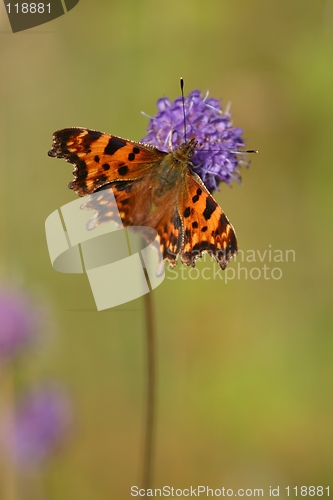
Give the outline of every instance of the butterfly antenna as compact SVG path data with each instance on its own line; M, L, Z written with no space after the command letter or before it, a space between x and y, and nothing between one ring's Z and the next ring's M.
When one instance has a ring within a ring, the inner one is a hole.
M180 83L182 102L183 109L184 127L184 137L185 143L187 142L186 133L186 121L185 106L184 89L184 81L182 77L180 77Z
M254 153L257 154L258 152L258 150L252 150L236 151L230 150L230 153L235 154L239 154L252 153L250 154Z

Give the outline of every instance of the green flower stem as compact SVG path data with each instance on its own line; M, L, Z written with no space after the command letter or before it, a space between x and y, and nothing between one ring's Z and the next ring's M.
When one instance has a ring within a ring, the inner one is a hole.
M147 339L147 380L146 411L146 421L143 465L143 480L142 487L146 490L151 487L152 483L153 473L154 449L155 419L156 379L156 361L155 357L156 341L153 312L152 293L150 292L144 295Z

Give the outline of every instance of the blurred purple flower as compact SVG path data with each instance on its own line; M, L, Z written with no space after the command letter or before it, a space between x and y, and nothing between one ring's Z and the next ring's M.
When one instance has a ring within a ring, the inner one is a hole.
M58 385L45 385L40 386L30 393L26 394L23 399L19 402L13 419L8 418L2 422L1 429L1 434L3 443L9 454L20 464L24 466L32 466L37 465L49 456L63 440L66 435L70 425L71 419L71 407L68 397Z
M8 359L13 357L31 344L36 342L38 330L40 323L40 312L27 295L11 287L1 286L0 289L0 360Z
M199 143L191 160L196 172L201 178L210 192L216 190L220 181L230 183L232 179L240 180L238 169L242 164L248 166L248 162L241 160L245 155L234 153L245 146L242 136L242 129L232 127L231 116L228 110L222 111L220 100L208 97L208 93L203 98L200 91L194 90L185 98L186 134L187 139L195 138ZM185 140L184 127L184 120L182 98L177 98L173 103L167 97L157 100L158 114L151 118L146 137L141 141L152 145L163 151L170 152L170 145L176 150Z

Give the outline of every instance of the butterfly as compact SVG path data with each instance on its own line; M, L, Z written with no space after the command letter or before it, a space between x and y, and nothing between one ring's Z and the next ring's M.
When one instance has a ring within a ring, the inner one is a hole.
M237 252L237 241L234 228L199 176L194 171L191 161L197 141L193 138L168 153L162 151L151 145L133 141L105 133L83 128L65 128L54 133L52 149L48 152L49 157L63 158L74 166L74 180L67 186L81 196L100 192L94 205L85 202L84 208L93 208L96 214L90 228L110 219L118 209L124 226L148 226L156 229L163 259L168 261L172 267L176 265L178 256L183 264L194 267L197 258L206 253L215 258L223 270L231 259ZM116 208L105 194L107 188L112 188L117 207Z

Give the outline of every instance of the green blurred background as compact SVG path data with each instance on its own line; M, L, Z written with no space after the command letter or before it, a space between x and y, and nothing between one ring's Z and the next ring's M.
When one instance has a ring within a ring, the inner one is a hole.
M191 0L158 2L150 0L82 1L69 13L35 29L12 34L3 4L0 8L1 66L1 278L21 283L25 289L42 299L52 311L57 334L43 355L27 358L17 377L21 385L51 376L65 383L71 395L75 414L71 437L40 471L46 499L130 499L130 485L140 485L144 420L145 328L143 298L97 313L86 275L56 273L50 265L43 224L50 213L76 197L66 186L72 177L70 164L46 157L55 130L70 126L89 127L137 140L144 136L148 120L139 113L155 114L157 99L165 95L172 99L179 95L179 77L183 75L187 91L199 89L232 104L233 124L243 128L247 147L259 149L248 170L242 170L243 185L222 186L216 197L236 228L241 250L295 250L296 261L241 263L244 268L280 267L281 279L198 279L185 270L182 279L167 279L153 293L158 341L158 396L154 487L169 485L180 488L201 484L216 488L260 488L311 485L333 486L332 249L333 19L333 0L233 0ZM216 263L207 258L197 268L209 267L212 276ZM237 271L238 261L229 264ZM30 498L26 489L22 498Z

